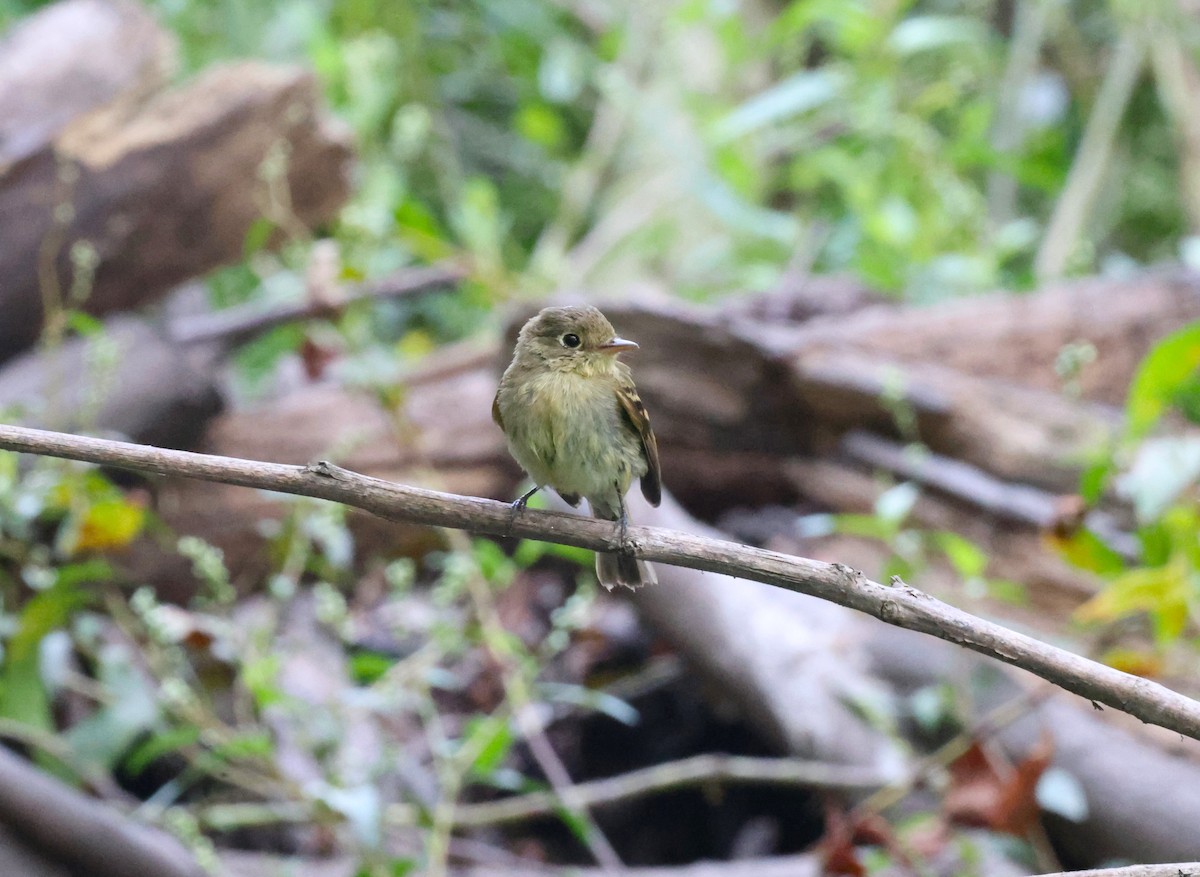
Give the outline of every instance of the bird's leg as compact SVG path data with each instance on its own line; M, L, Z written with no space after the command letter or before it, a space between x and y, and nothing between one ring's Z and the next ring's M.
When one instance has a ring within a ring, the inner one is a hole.
M541 485L536 485L510 504L510 511L507 535L511 535L511 531L518 514L524 510L529 499L541 489Z
M510 504L514 514L523 510L526 506L529 499L541 489L541 485L536 485Z
M619 530L619 538L622 553L632 554L632 552L627 546L628 517L627 510L624 498L620 491L618 485L618 492L619 516L618 520Z

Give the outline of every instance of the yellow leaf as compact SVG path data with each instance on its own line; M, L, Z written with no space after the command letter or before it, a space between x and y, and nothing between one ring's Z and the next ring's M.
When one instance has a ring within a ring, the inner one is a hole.
M406 333L396 344L397 351L406 359L422 359L432 352L436 347L436 341L430 333L420 329L416 329Z
M146 512L142 506L122 499L112 499L97 503L88 510L80 526L74 547L74 551L115 549L125 547L139 535L145 523Z
M1182 563L1172 560L1168 565L1133 569L1116 577L1096 596L1079 607L1075 613L1078 620L1085 621L1110 621L1139 612L1153 612L1162 610L1167 603L1175 603L1186 597L1187 571Z
M1156 655L1132 649L1119 648L1108 651L1102 657L1102 661L1109 666L1127 673L1145 677L1156 677L1161 676L1163 669L1162 660Z

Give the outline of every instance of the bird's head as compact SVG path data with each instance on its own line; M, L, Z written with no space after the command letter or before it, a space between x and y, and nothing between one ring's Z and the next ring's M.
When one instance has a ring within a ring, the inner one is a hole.
M612 361L619 353L637 349L637 343L618 337L609 320L593 306L546 307L524 325L518 337L517 354L533 357L557 369L587 373L611 368Z

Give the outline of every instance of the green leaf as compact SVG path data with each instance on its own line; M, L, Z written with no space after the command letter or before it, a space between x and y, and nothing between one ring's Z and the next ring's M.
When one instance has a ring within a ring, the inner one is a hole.
M123 761L123 767L136 777L152 763L169 754L197 743L200 737L200 728L196 726L181 726L148 737L136 745Z
M100 681L112 699L98 710L69 729L65 736L80 759L90 764L110 770L144 733L152 728L159 719L159 712L156 700L146 681L133 665L127 654L117 654L111 650L106 652L100 667Z
M1066 538L1054 540L1054 545L1065 558L1069 562L1076 567L1102 575L1113 575L1125 570L1126 563L1123 557L1092 532L1081 528Z
M585 815L577 813L561 805L555 808L556 813L579 842L586 845L591 835L591 828Z
M363 651L353 654L350 658L350 671L353 679L359 684L368 685L377 681L387 673L396 663L396 658L377 652L369 651Z
M65 625L73 613L88 602L90 594L78 587L88 576L77 567L81 566L90 571L90 564L68 566L59 571L56 581L48 588L31 597L20 613L17 630L8 643L3 672L3 687L0 691L0 715L47 730L53 729L48 698L40 673L39 644L48 633Z
M1158 342L1145 357L1139 367L1132 383L1126 405L1127 436L1135 440L1141 438L1154 426L1167 410L1194 381L1200 362L1200 321L1186 327Z
M99 335L104 329L104 322L89 314L76 310L68 310L66 314L66 323L70 329L81 336L88 337Z
M883 540L888 540L895 535L895 528L890 523L874 515L852 514L839 514L832 517L835 531L841 534Z
M830 102L842 92L845 80L839 73L823 68L799 72L776 84L743 104L724 118L715 128L714 135L718 143L725 142L817 108Z
M959 575L965 579L975 579L983 576L988 563L988 556L984 551L972 542L955 533L947 531L941 531L930 534L935 545L944 553Z
M1163 644L1177 640L1186 625L1191 594L1191 576L1184 560L1177 556L1164 566L1137 568L1124 573L1111 581L1104 590L1076 610L1076 617L1084 621L1111 621L1139 613L1148 613L1153 624L1156 641Z
M1085 468L1080 477L1080 495L1088 505L1093 505L1099 501L1115 468L1115 462L1111 456L1107 454L1093 462Z
M530 104L522 107L516 116L515 123L516 128L525 138L546 148L552 150L563 144L567 134L562 118L551 108L542 104Z
M71 550L76 551L120 549L129 545L142 531L146 518L146 511L141 505L129 502L121 498L113 498L97 502L90 507L79 524Z
M498 768L510 750L514 740L510 726L506 720L489 716L479 716L467 721L461 748L475 750L477 754L471 766L471 772L483 776L488 775Z
M514 551L512 559L520 569L528 569L547 553L547 543L534 540L521 540Z
M594 553L587 549L551 543L546 543L530 540L523 540L517 547L513 559L519 567L524 568L531 566L544 556L558 557L586 568L591 567L594 561Z
M487 581L500 584L508 584L512 579L515 572L515 566L513 562L496 542L485 539L477 539L472 542L472 551L481 574Z
M0 692L0 715L48 731L53 730L48 697L41 679L38 658L35 654L18 658L9 657L5 665L3 676L3 688Z
M275 752L274 740L268 732L254 729L248 729L237 733L233 736L223 741L213 750L213 754L219 759L230 760L261 759L271 757Z
M1027 606L1030 601L1028 590L1024 583L1007 579L987 579L986 584L988 594L994 599L1016 606Z
M268 219L261 217L253 221L244 237L243 246L243 258L248 259L261 251L267 246L272 234L276 231L277 227L275 223Z

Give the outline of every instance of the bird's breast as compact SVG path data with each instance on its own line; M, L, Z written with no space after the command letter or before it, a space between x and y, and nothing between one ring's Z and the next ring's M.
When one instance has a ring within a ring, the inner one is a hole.
M612 492L614 482L623 494L632 479L645 472L639 440L621 416L614 388L610 382L566 372L549 371L501 392L500 406L511 451L520 464L539 484L551 486L561 492L591 497Z

